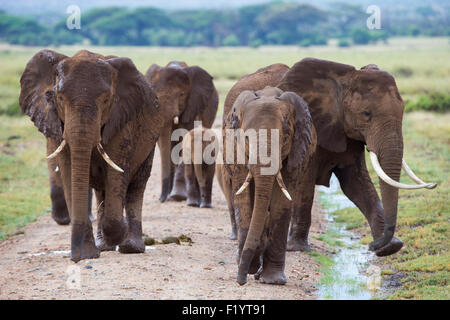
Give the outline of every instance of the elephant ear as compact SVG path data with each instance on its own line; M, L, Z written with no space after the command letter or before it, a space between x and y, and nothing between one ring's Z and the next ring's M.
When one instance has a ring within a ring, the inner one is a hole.
M279 98L280 100L285 101L292 105L295 113L294 122L294 130L291 148L287 160L287 168L288 172L296 172L294 171L300 167L308 152L308 150L312 142L312 118L307 104L303 99L293 92L284 92Z
M181 115L180 119L181 123L188 124L193 122L197 115L201 114L206 108L214 103L213 99L216 99L215 92L215 88L213 82L213 77L203 69L197 66L191 66L183 69L188 76L191 86L191 88L187 98L186 108Z
M346 136L343 124L343 114L342 105L343 85L348 82L351 74L356 69L352 66L318 59L306 58L296 64L288 71L280 82L278 87L284 91L292 91L299 95L307 102L318 137L318 145L327 150L334 152L343 152L347 149Z
M51 50L41 50L33 56L27 65L21 77L20 81L21 89L19 99L20 106L23 112L30 117L35 126L47 137L55 139L58 141L62 141L62 126L61 121L57 114L54 88L56 80L57 63L68 57Z
M160 70L161 72L162 67L156 64L152 64L148 69L145 75L146 79L152 83L159 75Z
M102 140L106 145L109 140L124 128L127 123L135 118L140 113L146 109L157 108L159 104L157 97L150 84L145 78L137 69L133 62L128 58L119 57L106 60L117 70L117 76L114 100L111 109L108 121L106 122L102 132Z

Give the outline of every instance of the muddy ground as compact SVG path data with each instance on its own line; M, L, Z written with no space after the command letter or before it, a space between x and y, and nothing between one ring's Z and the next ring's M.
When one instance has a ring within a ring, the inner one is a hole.
M42 216L38 221L23 228L22 233L14 236L0 244L0 299L316 299L316 286L320 277L319 266L309 254L297 252L287 252L286 268L287 284L283 286L263 285L250 276L248 284L241 286L235 282L237 270L236 256L237 242L229 239L230 228L229 217L225 200L216 180L213 187L213 209L202 209L189 207L183 202L159 203L160 183L160 157L157 149L151 176L148 182L144 200L143 213L143 232L159 240L169 236L177 236L184 234L192 239L192 244L185 243L148 246L144 254L122 254L118 252L102 252L100 258L73 263L69 258L70 242L70 226L58 226L49 215ZM326 222L315 207L310 240L313 251L325 252L325 244L314 239L315 235L325 232Z

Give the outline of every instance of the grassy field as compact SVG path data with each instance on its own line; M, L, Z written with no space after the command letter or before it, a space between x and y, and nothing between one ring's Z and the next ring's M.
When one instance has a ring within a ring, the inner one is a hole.
M243 75L253 72L259 68L275 63L281 62L290 66L305 57L315 57L353 65L358 68L371 63L376 64L382 69L391 73L395 76L400 91L404 100L417 100L420 94L434 92L450 94L450 64L449 53L450 45L447 38L398 38L389 40L389 44L384 44L338 48L333 42L329 46L304 48L292 46L249 48L245 47L221 48L205 48L201 47L189 48L145 47L90 47L86 49L106 55L126 56L132 59L141 72L145 73L151 64L155 63L164 65L173 60L182 60L191 65L199 65L212 74L215 80L215 84L220 94L220 105L222 106L229 88ZM9 109L17 108L17 98L19 91L19 80L26 63L40 48L18 47L6 45L0 45L0 69L2 73L0 80L0 113L4 112ZM63 47L53 49L70 56L84 47L78 46Z
M447 38L420 39L420 38L391 39L388 44L343 48L339 48L334 44L324 47L301 48L297 47L225 48L193 48L97 47L88 49L99 53L130 57L141 71L145 72L152 63L164 65L171 60L183 60L192 65L200 65L213 75L219 92L221 106L230 87L243 75L270 64L280 62L291 65L305 57L316 57L351 64L358 68L373 63L394 75L404 100L417 100L422 94L433 93L450 94L450 75L449 42ZM449 178L450 114L418 113L405 114L403 130L405 142L405 158L418 175L427 181L438 182L439 186L434 190L400 191L398 230L397 234L405 243L405 248L398 254L385 260L384 273L386 277L393 273L402 273L403 286L390 298L449 299L450 258L448 251L448 242L450 217L448 199L450 188ZM45 140L28 118L7 116L17 112L20 76L27 62L40 48L29 48L0 45L0 240L16 232L22 226L49 211L48 180L45 158ZM349 209L338 212L338 220L347 223L348 228L352 228L364 234L369 234L364 218L357 210ZM62 47L54 49L70 56L82 47ZM367 235L362 241L371 241Z

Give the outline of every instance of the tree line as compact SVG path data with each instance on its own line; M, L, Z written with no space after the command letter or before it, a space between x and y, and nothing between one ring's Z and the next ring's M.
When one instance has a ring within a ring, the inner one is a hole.
M149 7L132 9L121 7L111 7L97 8L81 13L81 29L68 30L65 18L52 26L45 26L30 18L10 15L0 10L0 41L19 45L67 45L79 43L98 45L169 46L248 46L257 47L261 45L326 45L329 38L337 38L340 46L346 46L354 44L364 44L387 40L389 36L407 35L446 36L450 35L450 28L448 22L448 14L446 10L437 10L429 6L404 9L408 11L382 13L382 30L369 30L365 24L369 15L362 6L337 2L326 9L322 9L309 4L276 1L264 4L247 6L236 9L216 10L187 10L167 11Z

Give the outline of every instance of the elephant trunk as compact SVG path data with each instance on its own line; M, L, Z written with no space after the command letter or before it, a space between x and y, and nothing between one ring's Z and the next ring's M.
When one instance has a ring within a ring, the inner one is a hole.
M401 124L388 122L375 136L374 140L369 140L368 149L376 154L380 164L382 171L395 181L399 182L402 167L403 149L403 140L401 130ZM392 241L394 236L396 225L398 210L398 188L386 183L382 178L379 179L382 202L384 211L384 224L383 235L374 241L369 246L370 250L375 251L381 249ZM381 234L381 230L375 230L374 235Z
M81 121L77 121L75 125L72 121L66 125L65 133L66 139L70 149L71 171L71 211L72 233L71 249L73 262L81 260L81 251L87 236L92 233L91 226L89 219L89 185L91 157L93 149L97 143L99 130L95 131L95 126L87 125Z
M247 275L249 271L250 265L253 259L257 249L260 244L261 239L264 229L266 219L268 215L268 210L272 195L272 190L275 179L275 175L261 175L260 172L253 172L255 190L254 195L255 195L252 215L248 233L244 245L240 259L238 273L237 282L242 285L247 282ZM261 167L257 167L255 171L260 171Z

